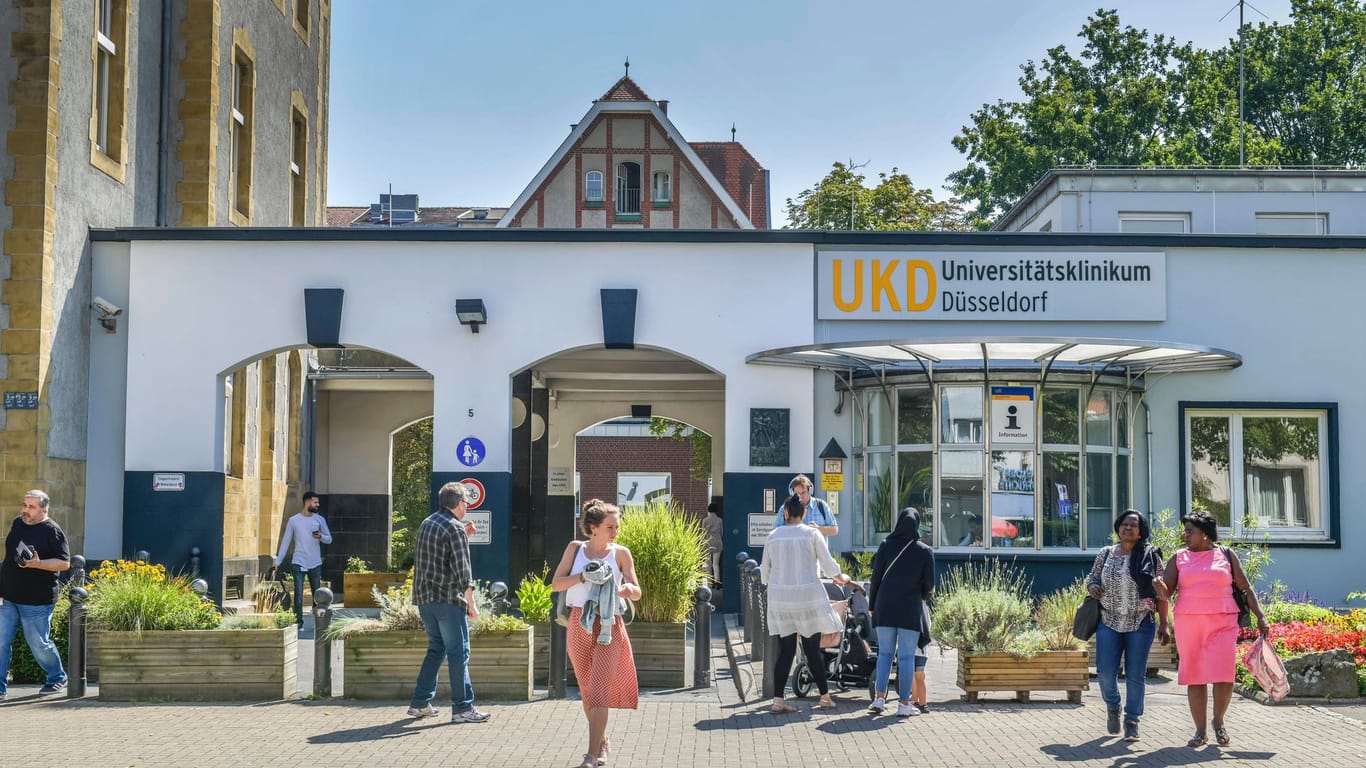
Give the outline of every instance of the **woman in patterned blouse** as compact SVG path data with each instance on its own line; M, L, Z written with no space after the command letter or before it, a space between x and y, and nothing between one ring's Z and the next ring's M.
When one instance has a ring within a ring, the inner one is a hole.
M1149 525L1142 513L1131 509L1124 512L1113 524L1119 543L1105 548L1098 554L1086 583L1091 595L1101 601L1102 617L1096 633L1096 663L1098 683L1107 708L1107 729L1110 734L1120 734L1120 695L1118 687L1118 670L1123 656L1126 681L1123 731L1126 742L1139 740L1138 723L1144 708L1146 666L1154 635L1165 645L1170 641L1167 599L1164 591L1159 591L1163 569L1162 552L1149 543Z

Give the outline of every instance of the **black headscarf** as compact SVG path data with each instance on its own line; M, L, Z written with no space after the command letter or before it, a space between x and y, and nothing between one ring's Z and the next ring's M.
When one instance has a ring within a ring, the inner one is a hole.
M900 513L893 531L887 538L905 541L917 541L920 537L918 511L913 507L906 507Z
M1157 564L1162 556L1160 550L1150 544L1151 529L1145 516L1136 509L1127 509L1115 519L1114 529L1117 536L1124 519L1130 516L1136 517L1139 528L1139 538L1129 556L1129 573L1137 586L1140 598L1156 598L1156 591L1152 584L1153 580L1157 575Z

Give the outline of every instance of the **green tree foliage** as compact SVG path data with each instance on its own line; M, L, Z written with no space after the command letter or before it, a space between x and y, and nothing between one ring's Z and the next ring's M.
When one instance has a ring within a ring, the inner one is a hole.
M815 187L802 191L796 199L788 198L785 205L790 228L813 230L964 230L962 211L956 200L936 201L930 189L916 189L908 175L893 167L890 173L879 173L877 185L870 187L865 185L866 177L842 163L836 162L829 173Z
M686 442L690 445L692 453L690 472L691 479L698 481L706 481L711 477L712 465L712 440L709 434L684 423L663 417L652 417L649 429L650 435Z
M411 567L413 556L413 544L417 528L432 510L430 486L432 467L433 420L428 418L407 426L393 436L393 459L391 484L393 509L391 564L400 571Z
M1099 10L1081 29L1079 55L1060 45L1047 51L1043 61L1022 64L1019 82L1023 99L983 104L952 142L969 164L949 176L950 187L972 210L968 223L985 228L1013 204L1049 169L1067 166L1231 166L1239 163L1238 76L1238 39L1210 52L1121 24L1116 11ZM1252 24L1245 28L1245 162L1250 165L1360 165L1366 157L1366 11L1354 0L1292 0L1289 22Z

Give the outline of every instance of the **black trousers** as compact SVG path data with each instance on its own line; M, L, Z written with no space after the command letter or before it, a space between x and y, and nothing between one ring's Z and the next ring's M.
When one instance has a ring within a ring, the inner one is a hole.
M796 656L798 635L794 634L779 637L778 643L779 647L774 669L773 686L773 698L782 697ZM801 638L802 649L819 693L824 696L828 693L827 672L820 646L820 635L817 634Z

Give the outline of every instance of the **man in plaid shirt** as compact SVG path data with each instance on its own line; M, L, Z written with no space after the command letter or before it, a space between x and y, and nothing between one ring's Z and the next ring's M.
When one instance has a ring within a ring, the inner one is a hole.
M408 716L421 719L439 714L431 702L435 696L442 657L448 661L452 700L452 723L486 723L490 716L474 708L474 694L468 671L470 650L468 621L479 619L473 596L473 580L468 541L474 525L464 520L468 504L476 498L476 490L453 481L441 488L438 497L440 508L421 523L416 536L412 601L417 607L429 637L429 645L418 675Z

